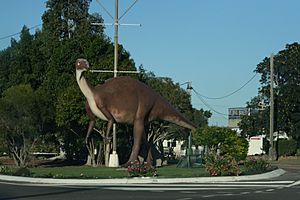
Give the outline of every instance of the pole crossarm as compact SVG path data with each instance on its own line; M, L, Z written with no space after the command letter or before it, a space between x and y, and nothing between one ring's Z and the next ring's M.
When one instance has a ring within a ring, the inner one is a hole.
M115 25L122 26L142 26L142 24L135 24L129 23L125 23L119 24L121 23L116 24L112 23L90 23L93 25L98 26L102 25L100 26L111 26Z
M114 73L115 71L113 70L89 70L89 72L94 73ZM122 70L120 71L116 71L117 73L130 73L137 74L141 72L137 71L126 71Z

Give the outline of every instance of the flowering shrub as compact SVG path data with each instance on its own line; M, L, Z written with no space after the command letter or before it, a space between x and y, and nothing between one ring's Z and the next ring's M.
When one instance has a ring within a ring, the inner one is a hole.
M237 163L233 157L229 156L224 156L214 155L213 154L206 156L206 160L205 158L206 163L205 165L206 169L210 174L212 176L223 176L234 175L238 176L240 173L240 168L239 168Z
M246 160L245 160L244 164L245 170L247 174L253 174L262 173L268 171L271 167L270 163L264 159L260 158L250 158Z
M128 166L127 172L128 171L130 177L152 177L157 175L156 172L155 168L147 166L146 163L141 162L137 160L133 162Z

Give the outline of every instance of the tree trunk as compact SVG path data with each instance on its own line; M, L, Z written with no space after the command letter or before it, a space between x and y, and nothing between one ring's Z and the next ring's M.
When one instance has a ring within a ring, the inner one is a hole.
M105 166L109 166L109 158L111 149L110 142L106 142L108 143L105 143Z
M90 166L94 166L95 164L95 160L94 151L95 147L93 137L88 143L86 146L88 150L88 156L87 160L86 165Z
M104 164L102 163L103 155L102 148L103 150L103 144L101 143L100 142L97 154L97 159L96 160L97 166Z

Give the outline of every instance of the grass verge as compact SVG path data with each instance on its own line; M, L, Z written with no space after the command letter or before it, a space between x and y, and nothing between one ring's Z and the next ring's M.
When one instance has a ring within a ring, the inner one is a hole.
M32 177L51 178L59 178L66 179L70 178L83 179L99 179L122 178L128 178L129 176L127 169L123 168L94 167L81 165L79 166L41 166L37 167L29 168L30 175L28 175ZM204 166L200 166L196 165L191 168L177 168L176 165L170 165L157 168L157 172L158 178L174 178L203 177L209 177L210 175L206 170ZM300 169L300 159L282 159L278 161L272 161L271 164L273 167L269 170L273 170L277 166L281 168L284 166L291 166L296 167ZM0 166L0 173L10 175L15 175L18 168L10 166ZM253 173L248 173L244 166L240 164L241 175L257 174L257 171Z
M36 167L27 169L31 175L25 174L21 174L21 176L26 176L44 178L57 178L66 179L70 178L85 179L100 179L123 178L129 178L129 173L127 172L127 168L119 168L97 167L92 167L82 165L84 166L75 166L53 167ZM199 166L195 166L191 168L177 168L176 165L170 165L162 167L156 169L157 171L158 178L173 178L196 177L200 177L209 176L209 174L204 167ZM12 175L16 175L16 173L19 169L15 167L8 167L6 173L2 174Z
M78 166L67 166L65 167L57 167L45 168L39 167L30 169L32 178L33 177L56 178L80 178L84 179L89 178L97 179L116 178L125 178L129 177L128 174L127 169L123 168L114 168L100 167ZM185 177L194 177L209 176L204 167L182 168L177 168L174 164L169 166L165 166L157 169L157 173L159 178L171 178L178 177L176 178Z

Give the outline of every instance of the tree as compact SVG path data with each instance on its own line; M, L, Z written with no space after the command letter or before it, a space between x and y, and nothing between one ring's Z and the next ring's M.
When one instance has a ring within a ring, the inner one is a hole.
M255 97L249 102L247 102L247 107L250 112L250 115L248 115L242 116L242 120L239 124L240 129L241 127L241 136L245 138L248 138L253 136L262 135L268 133L269 129L269 109L261 106L261 98L259 97Z
M22 167L26 167L30 160L30 154L36 143L38 141L48 119L44 106L46 104L44 99L32 90L31 85L25 85L21 84L21 85L14 86L6 90L3 94L3 96L0 100L0 124L1 132L4 136L7 142L8 149L14 160L17 166Z
M275 89L275 131L284 131L290 136L294 138L300 143L300 87L299 89L300 81L300 46L297 42L292 44L288 44L284 50L278 52L274 57L274 70L276 86ZM255 106L256 103L260 102L264 102L267 106L264 110L259 113L262 115L255 115L249 116L244 118L242 122L243 128L243 132L250 128L251 124L247 122L252 118L258 121L261 116L264 116L265 119L268 119L267 114L269 111L269 103L270 73L270 58L266 58L257 65L256 72L262 75L260 80L261 86L258 97L255 98L260 100L247 106ZM264 123L261 127L261 129L268 130L268 123Z

